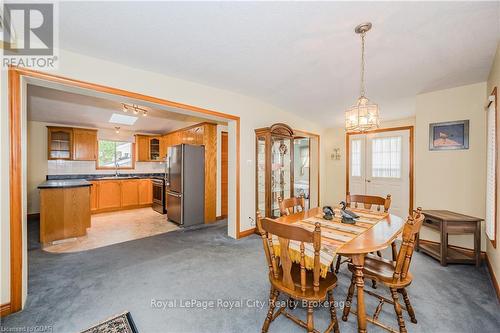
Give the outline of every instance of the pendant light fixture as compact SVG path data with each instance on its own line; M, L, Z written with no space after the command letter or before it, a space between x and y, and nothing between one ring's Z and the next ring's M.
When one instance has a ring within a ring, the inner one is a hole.
M355 32L361 36L361 73L360 96L354 105L348 108L345 112L345 131L360 131L362 132L379 127L379 110L378 105L369 100L365 95L365 37L367 32L371 29L372 25L370 22L359 24L355 29Z

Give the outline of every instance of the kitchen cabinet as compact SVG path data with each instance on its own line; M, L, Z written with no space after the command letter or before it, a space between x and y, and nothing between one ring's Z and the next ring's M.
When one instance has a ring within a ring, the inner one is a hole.
M156 137L144 135L136 135L136 160L143 162L149 162L162 161L166 154L166 149L163 141L161 137Z
M139 203L139 182L134 179L130 180L121 180L121 208L125 208L133 206L137 206Z
M136 160L139 161L144 162L149 161L149 136L141 135L135 135L136 140Z
M146 207L152 205L152 183L150 179L121 179L117 180L97 180L91 182L92 186L90 192L90 205L92 213L96 213L129 209L134 208Z
M103 180L99 181L98 190L98 210L110 210L117 209L121 208L121 180Z
M85 129L73 128L73 160L88 161L95 161L97 158L97 130Z
M139 205L145 205L152 204L153 200L152 191L152 184L151 180L147 179L142 179L138 181L138 195Z
M91 182L92 186L90 188L90 208L91 212L94 212L98 210L99 203L98 200L98 189L99 183L98 181L95 181Z
M72 128L60 127L56 127L48 126L48 159L51 160L55 159L70 160L72 159L73 149L73 132Z
M90 225L91 221L90 216L89 186L81 187L53 188L40 188L40 242L45 245L54 241L83 236L86 235L86 230Z

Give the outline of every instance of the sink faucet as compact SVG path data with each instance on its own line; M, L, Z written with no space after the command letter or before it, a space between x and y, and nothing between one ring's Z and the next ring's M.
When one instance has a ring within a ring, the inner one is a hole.
M115 177L118 177L119 176L118 171L119 165L117 161L115 161Z

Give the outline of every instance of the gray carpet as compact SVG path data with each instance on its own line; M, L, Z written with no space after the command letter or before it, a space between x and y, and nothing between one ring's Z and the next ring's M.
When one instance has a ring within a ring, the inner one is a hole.
M130 311L140 332L259 332L267 310L253 307L246 300L266 301L269 291L265 260L260 239L256 235L237 241L226 237L226 224L219 223L199 230L177 231L84 252L71 254L50 254L37 249L29 252L29 294L25 310L2 319L1 325L7 327L47 325L53 327L53 332L77 332L121 312ZM435 260L416 252L413 262L414 283L408 288L419 324L412 324L405 313L408 332L500 332L500 307L486 269L465 265L441 267ZM153 299L174 300L242 300L243 305L232 309L216 307L206 309L181 307L178 303L176 308L158 309L151 306ZM270 332L303 332L303 330L284 317L280 317L270 326ZM349 277L344 265L339 276L339 285L334 293L337 301L345 300ZM327 309L315 310L315 325L322 330L326 328L329 315ZM380 318L397 328L392 306L386 304ZM340 322L341 332L356 332L355 316L351 315L348 322ZM372 313L377 303L373 298L366 296L368 313ZM369 324L368 332L383 332L378 328ZM305 317L303 309L297 309L298 314Z

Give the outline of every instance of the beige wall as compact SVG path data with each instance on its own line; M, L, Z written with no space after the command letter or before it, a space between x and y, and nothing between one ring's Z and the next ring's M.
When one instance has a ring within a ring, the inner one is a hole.
M48 173L47 152L47 128L45 123L29 121L27 125L27 174L27 206L28 214L39 213L39 194L38 185L44 181L45 181L45 177Z
M59 68L53 74L131 91L234 115L239 116L241 120L240 129L240 173L241 177L240 216L240 230L244 231L253 227L253 219L255 212L255 128L265 127L277 122L284 122L294 128L320 134L324 131L321 125L287 112L270 104L236 93L129 67L122 65L61 50ZM10 298L9 291L10 285L9 260L9 196L8 191L9 177L8 158L9 154L8 135L8 115L7 108L8 94L6 85L7 79L7 71L1 71L1 92L0 101L2 108L0 115L0 133L1 165L0 190L1 246L1 292L0 303L6 303ZM235 159L230 154L236 150L234 138L235 124L230 122L228 127L230 139L229 146L229 192L230 196L229 205L230 234L235 236L234 221L236 204L234 199L235 177ZM26 280L27 264L23 264L23 288L26 296L27 284ZM24 243L26 240L26 226L24 221L23 229ZM24 256L28 253L24 245ZM319 170L325 170L323 166Z
M428 209L445 209L483 218L485 214L486 149L486 114L484 110L486 83L475 84L417 95L416 108L415 175L416 179L415 186L416 195L415 200L416 205ZM470 120L469 150L429 151L429 123L463 120ZM450 236L449 243L469 248L473 248L473 235L467 236ZM423 228L421 238L439 241L439 232ZM485 237L483 231L482 238L482 247L485 248Z
M493 269L497 282L500 282L500 231L499 233L500 225L500 214L497 213L497 227L496 240L497 246L498 247L494 248L491 242L487 241L487 245L486 249L487 255ZM497 48L497 50L495 59L491 70L488 78L486 92L489 95L496 86L497 88L497 98L500 99L500 42ZM500 101L497 100L497 128L500 128ZM500 200L497 199L497 212L500 212ZM500 182L497 182L497 192L500 193Z

